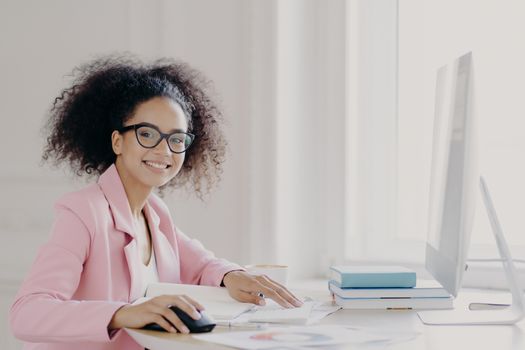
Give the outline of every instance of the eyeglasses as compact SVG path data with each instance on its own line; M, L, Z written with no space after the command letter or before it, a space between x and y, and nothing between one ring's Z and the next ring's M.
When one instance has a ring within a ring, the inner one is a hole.
M190 133L178 131L173 133L167 134L161 132L156 125L145 123L139 123L117 129L118 132L123 133L130 130L135 130L136 139L141 146L145 148L154 148L164 139L166 139L171 152L179 154L185 152L191 145L196 135Z

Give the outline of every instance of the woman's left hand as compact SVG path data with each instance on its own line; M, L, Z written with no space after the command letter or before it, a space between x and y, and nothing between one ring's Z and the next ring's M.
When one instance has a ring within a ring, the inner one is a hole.
M223 276L223 283L232 297L238 301L252 303L260 305L265 305L265 297L270 298L282 306L287 308L300 307L303 303L288 290L283 286L275 281L264 275L258 276L251 275L244 271L230 271Z

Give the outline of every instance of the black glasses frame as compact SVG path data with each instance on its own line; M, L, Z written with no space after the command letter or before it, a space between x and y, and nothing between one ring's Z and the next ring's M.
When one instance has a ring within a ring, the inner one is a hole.
M157 126L149 123L141 123L125 126L116 130L120 133L123 133L134 129L137 141L142 147L150 149L157 147L160 142L165 139L171 152L173 153L180 154L186 152L190 147L195 139L195 135L191 133L187 132L178 131L171 133L166 134L166 133L161 132ZM160 136L159 140L152 146L147 146L143 145L140 141L139 136L137 130L141 127L149 127L156 130ZM182 151L174 151L171 147L169 142L169 138L175 134L183 134L187 135L190 139L188 146Z

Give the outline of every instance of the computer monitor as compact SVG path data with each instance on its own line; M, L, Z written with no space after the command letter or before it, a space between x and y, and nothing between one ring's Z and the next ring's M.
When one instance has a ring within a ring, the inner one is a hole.
M426 250L426 268L443 286L450 294L457 296L460 287L467 256L474 214L477 179L474 126L474 115L472 111L472 53L467 53L448 65L441 67L437 73L435 97L435 107L430 196L428 234Z
M473 80L472 53L467 53L438 70L435 97L435 112L432 159L428 236L426 250L426 268L443 286L450 294L457 296L460 289L467 259L475 207L476 187L479 182L481 192L499 250L513 297L513 302L507 309L474 311L457 308L453 310L425 311L418 312L420 319L426 324L510 324L522 319L525 313L523 298L516 272L486 185L477 172L475 122L475 115L473 111Z

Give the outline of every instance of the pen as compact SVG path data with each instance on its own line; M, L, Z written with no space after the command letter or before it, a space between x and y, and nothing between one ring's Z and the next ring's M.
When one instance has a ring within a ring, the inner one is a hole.
M265 295L261 292L255 292L257 293L252 293L254 294L263 299L261 300L259 300L258 305L263 306L267 303L265 302L264 298L265 300Z
M264 329L268 327L268 324L264 323L239 322L219 321L218 322L217 320L216 325L220 327L237 328L261 329Z

